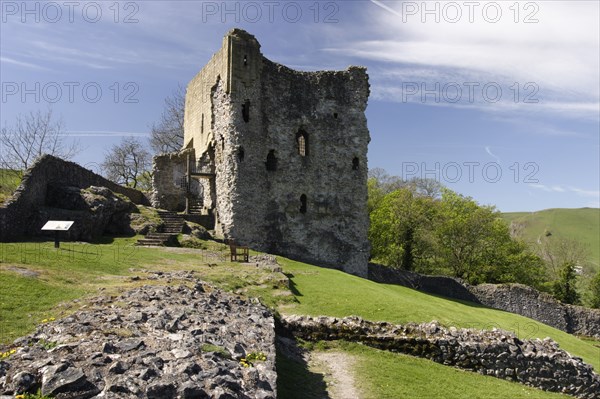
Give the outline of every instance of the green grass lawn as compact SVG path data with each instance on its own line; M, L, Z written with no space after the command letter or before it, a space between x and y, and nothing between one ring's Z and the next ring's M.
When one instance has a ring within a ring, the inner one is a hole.
M42 319L52 316L59 317L74 310L83 303L72 303L72 299L97 295L116 295L124 289L149 283L146 279L136 283L128 277L142 269L151 271L190 270L197 272L202 279L212 282L229 291L238 291L249 296L264 298L265 303L273 307L278 303L294 300L292 296L275 295L281 291L276 282L270 280L271 274L251 265L227 262L228 247L214 242L206 241L206 250L194 250L178 248L155 248L137 247L133 245L139 237L124 238L106 238L95 244L64 242L59 249L54 249L52 242L0 243L0 344L6 344L18 337L31 332ZM28 277L18 273L19 268L38 273L38 277ZM69 306L56 306L66 300Z
M85 298L95 295L117 295L125 289L152 282L148 280L133 281L130 276L145 270L193 270L198 277L218 285L224 289L259 298L267 305L283 313L339 316L356 315L372 320L383 320L398 323L439 321L446 325L483 328L499 327L517 332L522 338L550 336L571 353L581 357L596 368L600 368L600 349L596 340L582 340L531 320L512 314L421 293L404 287L379 284L334 270L321 268L280 258L284 271L291 279L292 296L273 279L273 274L252 265L231 263L226 260L228 247L207 240L205 250L174 248L142 248L132 246L138 237L125 238L105 238L97 244L75 243L62 243L60 250L54 250L52 242L0 243L0 344L8 344L17 337L31 332L44 318L63 316L85 305ZM367 396L375 398L428 397L465 398L503 397L518 398L525 397L548 398L556 396L515 384L442 366L429 361L380 351L353 344L341 344L340 349L360 358L356 371ZM322 377L279 355L277 361L280 378L280 398L317 398L324 388ZM34 277L27 277L18 272L24 270L39 273ZM312 390L316 392L314 397L307 394Z
M358 358L355 368L355 374L361 381L360 389L363 394L364 399L394 399L401 398L422 399L439 398L466 399L509 398L513 399L528 398L565 398L569 396L546 392L516 383L444 366L428 360L379 350L356 344L347 344L343 347L350 354Z
M551 232L553 236L562 238L575 240L585 244L590 251L590 260L597 268L600 264L600 209L596 208L581 208L579 209L549 209L536 212L526 212L506 213L502 214L503 218L509 222L516 221L524 224L524 229L523 234L525 239L530 242L534 242L547 231Z
M423 293L401 286L380 284L335 270L322 268L280 258L284 271L291 278L293 291L299 303L284 306L282 313L293 314L326 315L340 317L355 315L371 320L397 323L438 321L446 326L467 327L482 329L500 328L515 332L520 338L541 338L550 337L559 343L561 347L574 355L582 358L596 369L600 371L600 349L589 342L530 319L511 313L487 308L470 303L452 300Z

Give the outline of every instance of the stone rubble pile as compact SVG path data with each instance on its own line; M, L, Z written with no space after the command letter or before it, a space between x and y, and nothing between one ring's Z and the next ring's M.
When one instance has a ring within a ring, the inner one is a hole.
M487 331L483 330L448 328L441 327L437 322L418 324L396 325L384 322L370 322L357 317L349 317L341 319L331 317L285 316L282 321L284 327L293 333L296 337L311 341L324 340L344 340L361 343L376 348L398 352L429 359L441 364L454 366L499 378L515 381L548 391L559 392L586 399L600 398L600 376L594 372L592 367L558 347L557 343L548 338L544 339L521 340L513 333L496 329Z
M115 298L100 297L93 300L89 308L62 319L40 325L35 333L16 340L12 347L16 352L0 362L0 395L12 395L39 390L56 399L117 398L276 398L275 343L274 321L271 313L263 306L220 291L195 279L190 271L189 272L157 273L150 278L164 280L167 284L181 282L180 286L148 285L126 292ZM247 357L264 359L249 363L239 361Z

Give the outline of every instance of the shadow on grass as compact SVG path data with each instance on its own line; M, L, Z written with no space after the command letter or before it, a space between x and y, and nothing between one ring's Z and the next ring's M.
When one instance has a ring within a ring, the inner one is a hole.
M276 362L278 399L330 399L322 373L321 374L310 371L308 365L302 356L300 355L301 351L295 344L293 340L279 337L277 340Z
M302 296L303 296L297 288L297 286L294 281L293 279L295 276L291 273L284 273L284 275L288 278L289 282L289 288L293 295L297 297Z

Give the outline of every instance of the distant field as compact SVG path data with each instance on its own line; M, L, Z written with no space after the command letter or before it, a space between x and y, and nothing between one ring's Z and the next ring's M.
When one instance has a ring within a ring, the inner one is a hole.
M523 235L527 241L534 242L548 230L555 237L571 239L584 243L589 249L590 253L590 257L589 261L597 267L600 265L600 209L596 208L581 208L579 209L551 209L535 212L525 212L505 213L501 215L509 222L515 221L523 224L524 228Z
M20 178L12 171L5 169L0 169L0 205L8 198L9 198L20 183Z

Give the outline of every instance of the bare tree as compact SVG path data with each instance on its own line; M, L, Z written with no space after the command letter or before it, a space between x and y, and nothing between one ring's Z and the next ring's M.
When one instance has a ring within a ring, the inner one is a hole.
M418 195L436 199L440 198L443 186L440 182L434 179L416 177L406 180L399 176L390 175L382 168L369 169L368 175L369 179L374 179L378 188L385 194L392 192L399 189L407 187L414 193Z
M398 176L389 175L383 168L375 168L368 171L368 175L369 179L374 179L378 188L385 194L392 192L401 188L406 187L407 182Z
M160 121L152 125L151 132L150 144L153 150L157 153L162 153L179 151L183 147L184 132L185 89L179 86L171 95L164 100L164 109L161 115Z
M561 270L567 265L572 265L577 270L581 270L589 258L589 248L584 244L576 240L560 238L556 238L547 233L545 237L538 239L537 246L538 255L546 262L551 278L556 279L560 278Z
M0 131L0 163L2 168L11 170L20 175L25 169L29 168L38 157L44 154L48 154L69 160L80 151L79 142L75 141L67 142L62 119L54 120L52 110L50 109L44 113L39 111L17 116L15 124L11 126L4 126Z
M413 191L422 196L428 197L433 199L440 198L441 196L443 185L437 180L429 178L421 178L414 178L409 181L409 185L413 187Z
M106 177L116 183L143 190L149 189L151 184L150 179L151 175L150 171L151 165L151 155L144 145L141 141L132 137L126 137L117 145L113 145L109 152L106 153L104 161L101 166Z

